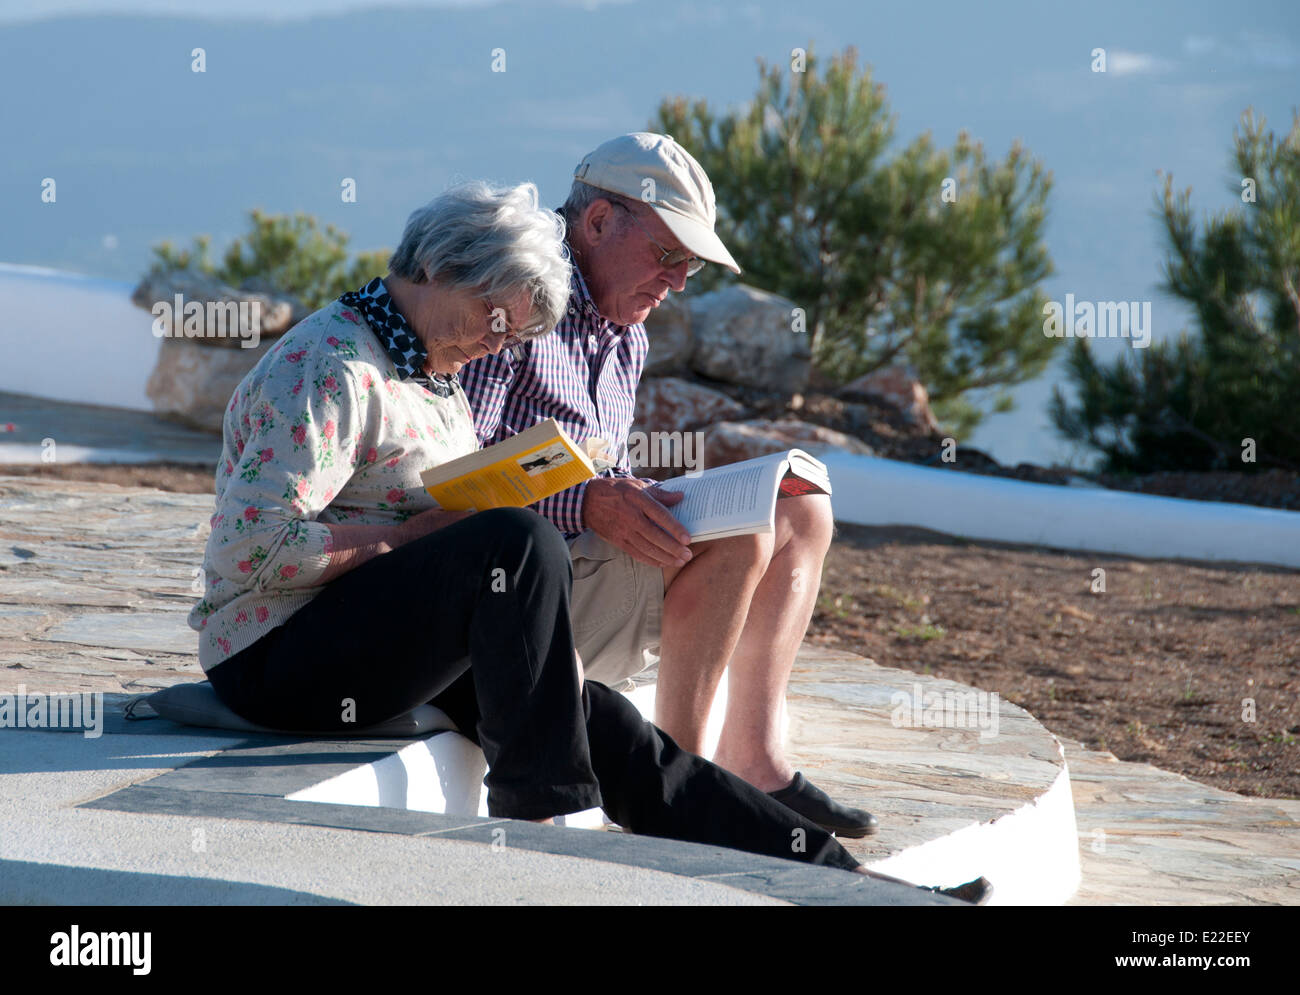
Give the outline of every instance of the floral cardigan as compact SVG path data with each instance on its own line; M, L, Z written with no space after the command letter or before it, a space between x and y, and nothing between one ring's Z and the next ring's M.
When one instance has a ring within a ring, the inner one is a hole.
M189 625L200 633L199 662L205 672L250 645L288 619L323 589L318 581L330 562L332 547L327 523L395 525L437 505L420 484L420 471L478 449L471 413L462 390L441 398L415 382L400 377L392 359L361 314L336 300L299 323L263 356L235 390L223 422L224 449L216 473L216 507L204 556L205 593L188 617Z

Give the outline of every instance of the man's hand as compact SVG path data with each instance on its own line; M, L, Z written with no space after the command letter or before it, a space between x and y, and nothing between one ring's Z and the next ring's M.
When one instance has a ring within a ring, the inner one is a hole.
M677 504L684 496L679 492L663 491L647 480L617 477L591 479L585 487L582 511L583 524L607 541L642 562L658 567L681 566L691 558L689 533L664 507Z

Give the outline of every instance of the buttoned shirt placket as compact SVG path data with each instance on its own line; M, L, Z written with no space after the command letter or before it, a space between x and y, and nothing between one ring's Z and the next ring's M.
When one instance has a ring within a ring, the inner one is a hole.
M579 328L583 352L589 368L588 391L592 404L596 423L603 438L608 435L604 414L601 409L601 381L608 359L618 349L623 336L611 322L601 316L591 300L585 281L579 272L578 280L582 283L583 292Z

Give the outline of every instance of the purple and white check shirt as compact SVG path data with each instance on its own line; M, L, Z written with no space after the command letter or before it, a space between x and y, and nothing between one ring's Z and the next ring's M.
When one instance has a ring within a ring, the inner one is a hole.
M577 265L573 266L568 310L553 333L529 341L515 351L523 358L517 359L506 351L482 357L463 367L457 376L470 404L480 445L493 445L552 416L579 445L592 436L607 440L609 454L616 457L615 465L602 476L631 477L627 440L634 414L636 390L648 352L648 339L644 324L618 326L600 316ZM567 539L584 530L581 514L586 482L535 503L532 507L555 524Z

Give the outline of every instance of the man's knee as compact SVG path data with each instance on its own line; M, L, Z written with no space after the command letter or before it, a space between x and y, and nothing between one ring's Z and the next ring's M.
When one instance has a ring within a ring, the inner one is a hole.
M713 582L729 590L756 584L763 576L771 562L775 548L773 535L769 533L755 533L706 541L693 547L694 557L683 567L672 566L663 568L663 582L666 593L683 573L698 578L708 572Z
M739 569L752 568L761 574L773 556L774 548L774 536L770 533L751 533L712 541L720 558L724 557Z
M830 498L826 495L806 495L777 501L777 523L778 543L792 542L801 548L822 556L829 549L834 533L834 521Z

